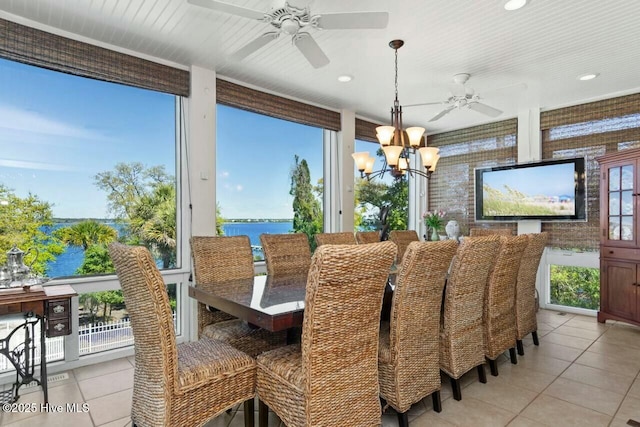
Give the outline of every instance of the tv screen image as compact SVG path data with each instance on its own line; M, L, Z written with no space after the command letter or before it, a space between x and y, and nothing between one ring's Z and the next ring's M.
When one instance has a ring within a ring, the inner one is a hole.
M475 170L476 221L514 221L532 219L547 221L565 221L569 220L580 221L586 220L585 199L585 179L584 158L553 160L532 163L477 169Z

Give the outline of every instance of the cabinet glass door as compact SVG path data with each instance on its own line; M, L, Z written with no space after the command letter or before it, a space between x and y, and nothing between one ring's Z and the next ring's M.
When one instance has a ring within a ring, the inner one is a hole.
M616 166L608 168L608 198L609 202L608 217L608 239L619 241L630 241L634 240L634 201L633 197L634 185L634 165L626 165Z

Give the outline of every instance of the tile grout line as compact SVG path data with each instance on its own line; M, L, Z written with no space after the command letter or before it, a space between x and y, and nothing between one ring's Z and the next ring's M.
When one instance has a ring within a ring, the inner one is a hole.
M560 397L553 397L565 402L571 404L593 411L606 416L611 417L611 419L608 424L610 426L619 411L622 404L627 397L630 389L633 385L633 380L631 384L627 389L621 401L618 405L616 410L613 415L606 414L597 410L571 402L567 401ZM549 388L558 378L572 366L576 363L578 359L592 347L604 334L610 330L611 326L610 327L593 340L591 344L585 349L572 361L570 365L566 368L559 374L556 377L549 385L542 390L536 398L543 394L545 390ZM586 366L591 368L600 370L607 373L612 373L606 370L577 363L578 365L582 366ZM590 385L579 381L574 381L581 384ZM532 400L525 408L529 406L533 402ZM555 328L554 330L563 325L563 324Z
M584 350L565 368L558 374L556 375L555 379L539 392L537 396L533 399L526 405L522 409L517 415L514 419L523 414L524 411L535 401L544 394L544 391L548 389L550 385L554 383L559 377L571 367L580 356L582 356L593 343L596 340L593 340L592 344ZM566 324L571 319L575 318L575 315L561 324L557 326L549 332L554 331L561 326ZM562 399L558 399L563 401L574 405L574 403L565 401ZM538 423L544 424L537 420L532 420ZM541 342L544 336L540 337ZM576 405L577 407L582 405ZM585 409L593 410L589 408ZM512 420L508 423L510 423L514 420Z

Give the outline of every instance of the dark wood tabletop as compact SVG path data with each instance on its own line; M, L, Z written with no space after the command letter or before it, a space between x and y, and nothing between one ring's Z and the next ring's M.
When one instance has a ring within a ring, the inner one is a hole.
M220 283L214 287L204 286L189 286L189 296L211 307L225 312L256 326L275 332L302 325L307 277L303 276L275 277L271 276L256 276L252 279L238 280Z
M273 332L285 330L302 325L307 278L306 276L291 276L287 277L267 276L262 275L249 279L231 281L217 284L213 286L206 286L193 285L189 286L189 296L204 304L232 315L251 324ZM390 306L392 288L388 286L385 292L385 301L386 311Z

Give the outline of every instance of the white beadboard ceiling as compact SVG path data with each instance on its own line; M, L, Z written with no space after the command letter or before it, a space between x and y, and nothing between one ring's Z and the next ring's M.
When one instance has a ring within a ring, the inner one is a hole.
M437 122L427 122L444 107L439 105L405 108L405 124L425 126L429 134L515 117L520 109L535 106L548 109L606 97L640 91L640 0L532 0L522 9L507 13L499 0L290 0L294 5L309 4L312 14L363 11L388 11L389 27L381 30L312 30L313 35L331 61L327 66L314 70L287 37L281 37L240 62L230 60L229 55L267 30L267 24L194 6L183 0L0 0L0 17L115 49L187 68L195 65L215 70L220 77L336 110L344 108L354 110L357 116L387 123L394 96L393 51L387 43L398 37L406 42L399 52L399 100L402 105L445 100L449 95L449 84L455 73L471 73L468 84L483 98L482 102L505 111L500 117L491 118L469 110L455 110ZM225 0L235 5L262 11L268 10L272 2L265 0ZM585 82L577 80L577 76L589 72L600 73L599 78ZM336 78L344 73L355 77L350 83L339 83Z

